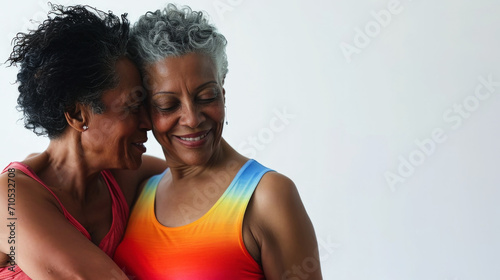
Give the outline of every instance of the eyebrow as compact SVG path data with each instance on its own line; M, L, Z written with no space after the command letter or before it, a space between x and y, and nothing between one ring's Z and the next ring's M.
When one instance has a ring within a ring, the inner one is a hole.
M214 83L212 84L216 84L218 83L214 80L212 80L207 82L206 82L202 84L194 89L194 92L198 92L199 91L208 85ZM175 94L175 92L165 91L160 91L152 94L153 96L159 94Z

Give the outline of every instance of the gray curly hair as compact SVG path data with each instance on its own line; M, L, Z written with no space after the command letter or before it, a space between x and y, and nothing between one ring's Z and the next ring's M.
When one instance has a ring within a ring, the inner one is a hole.
M168 4L166 8L152 12L150 11L140 17L131 29L129 45L129 53L142 71L148 66L169 57L174 56L178 57L190 53L201 53L209 55L217 68L220 81L223 82L228 70L228 64L225 49L227 41L223 35L218 33L215 26L208 23L208 19L203 12L193 11L189 6L184 6L179 9L175 4Z

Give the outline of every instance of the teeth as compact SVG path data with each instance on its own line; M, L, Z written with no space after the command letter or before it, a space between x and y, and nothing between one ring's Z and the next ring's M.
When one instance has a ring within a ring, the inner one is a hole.
M145 143L132 143L135 145L141 147L145 147L144 144Z
M205 135L197 136L199 137L190 138L180 137L182 140L187 141L198 141L204 138L208 135L208 131Z

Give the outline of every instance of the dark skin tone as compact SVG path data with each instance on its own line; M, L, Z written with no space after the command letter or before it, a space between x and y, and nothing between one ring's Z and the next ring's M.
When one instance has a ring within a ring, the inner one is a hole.
M161 224L171 227L176 227L188 224L200 218L213 206L228 186L238 171L248 159L238 153L221 137L224 118L224 109L225 93L222 80L218 77L216 67L207 55L191 53L178 57L169 57L150 66L147 70L151 83L150 101L151 109L150 113L155 137L161 145L170 169L160 182L156 194L156 217ZM294 184L288 177L275 172L268 172L263 176L252 197L243 222L243 239L247 251L263 269L266 279L280 279L295 275L309 279L322 279L319 261L317 243L313 227ZM196 187L217 185L212 190L207 203L186 209L183 205L192 205ZM305 273L300 267L304 260L316 261L317 268L313 271Z
M106 109L103 114L95 114L87 106L77 105L74 111L65 113L68 126L61 137L50 141L49 147L42 153L25 159L23 163L27 164L57 196L67 210L91 235L90 241L67 221L57 200L37 182L18 170L15 172L16 194L16 262L24 272L34 279L127 279L120 269L98 246L109 230L112 222L111 197L100 171L110 168L130 207L135 198L137 186L147 178L164 170L166 166L163 160L143 155L142 143L147 140L147 132L152 126L138 96L142 93L141 79L137 69L130 60L123 58L116 63L116 70L119 77L119 83L117 87L104 93L102 99ZM7 259L10 248L7 240L11 231L3 226L0 230L0 251L4 266L8 266ZM8 171L0 176L0 207L7 209ZM7 220L7 211L2 211L0 218ZM83 129L84 125L89 126L88 130Z

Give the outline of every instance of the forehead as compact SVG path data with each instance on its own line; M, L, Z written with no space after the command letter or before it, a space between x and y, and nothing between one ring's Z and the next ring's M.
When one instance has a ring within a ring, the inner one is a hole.
M138 70L134 63L127 58L120 58L117 62L115 66L116 76L118 79L118 83L116 87L107 91L103 95L102 100L104 104L109 104L117 101L118 100L124 101L134 97L142 91L142 84L140 75Z
M216 67L212 59L207 54L194 53L191 53L180 56L174 57L168 57L153 64L146 69L146 74L145 81L151 80L152 84L150 87L154 88L157 85L170 85L174 86L179 82L183 84L197 83L209 80L217 80L217 72Z

